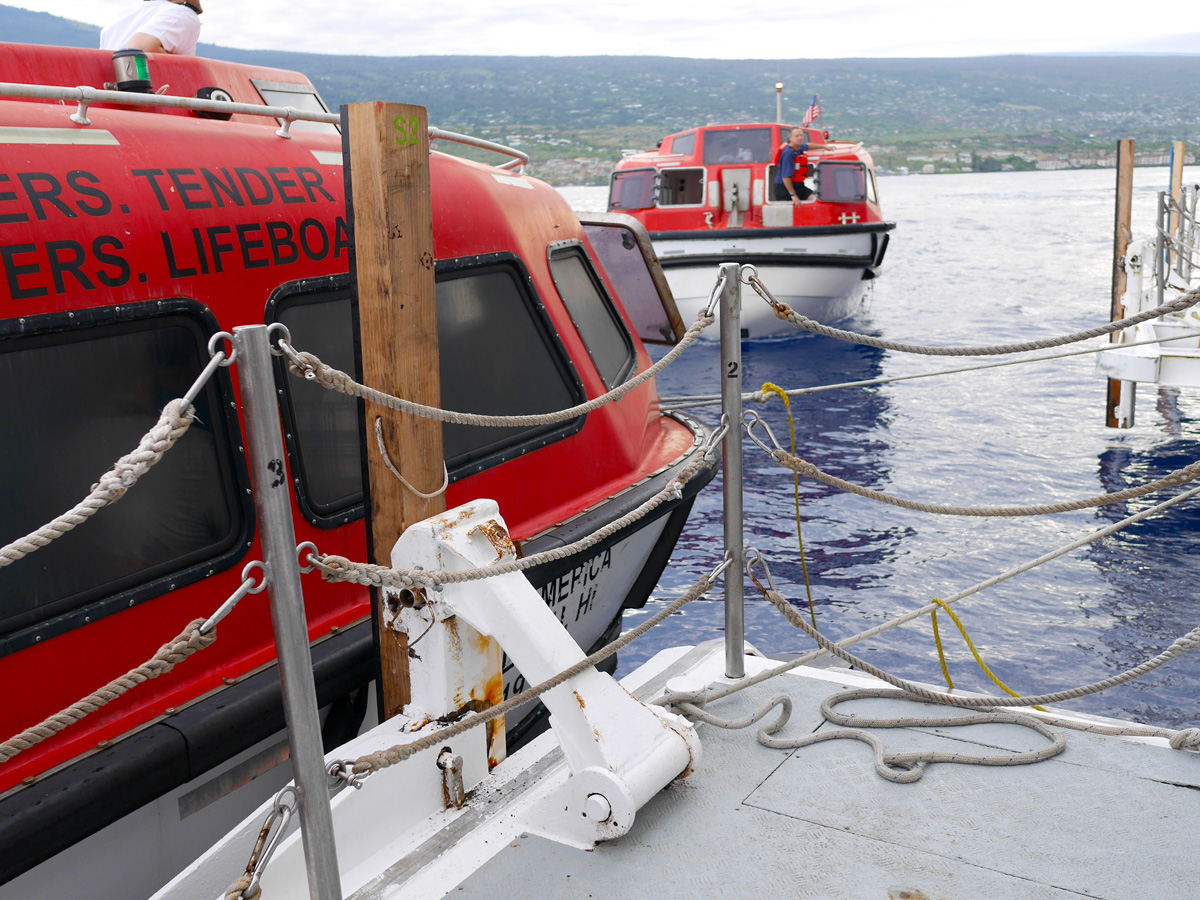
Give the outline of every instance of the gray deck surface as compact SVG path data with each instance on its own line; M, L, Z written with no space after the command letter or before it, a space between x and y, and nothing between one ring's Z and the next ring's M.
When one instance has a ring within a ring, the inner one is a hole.
M875 774L870 747L855 741L832 741L791 752L763 749L750 731L729 732L701 725L704 760L695 775L670 787L640 810L630 834L587 853L537 837L524 835L448 894L456 900L494 900L525 884L521 895L542 898L725 898L772 897L853 900L1009 900L1093 897L1108 900L1183 900L1200 897L1195 861L1200 829L1200 755L1069 731L1066 752L1048 762L1009 768L933 764L914 785L892 784ZM1046 743L1040 735L1013 725L980 725L956 730L954 735L929 731L879 731L889 748L955 747L974 754L992 748L1033 749ZM821 725L820 700L839 689L838 683L791 676L773 681L715 705L718 715L741 715L777 692L788 690L797 703L786 734L801 735ZM844 706L847 711L914 715L919 706L869 699Z

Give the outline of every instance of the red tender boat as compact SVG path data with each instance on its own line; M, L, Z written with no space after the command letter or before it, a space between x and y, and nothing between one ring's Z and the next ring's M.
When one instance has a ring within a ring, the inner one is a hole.
M800 205L772 199L778 154L793 127L787 125L758 123L739 125L711 125L667 136L654 151L627 155L618 164L611 178L609 209L635 217L648 229L682 317L687 321L708 303L718 262L754 264L772 293L801 313L824 323L843 319L856 312L869 281L878 275L894 223L883 221L871 155L858 143L830 141L821 130L806 128L812 198ZM757 338L795 333L793 327L777 319L765 303L747 302L742 313L743 337Z
M149 79L162 93L98 94L115 75L107 52L0 43L0 504L0 546L22 537L76 504L116 459L134 448L168 401L183 394L207 362L210 337L239 325L284 322L297 348L354 373L357 352L340 134L309 80L290 72L189 57L149 56ZM145 897L290 777L268 604L250 596L221 624L218 643L0 766L0 896ZM611 219L584 227L556 190L521 174L433 152L430 161L443 407L486 414L548 413L600 395L651 365L641 338L675 343L683 331L639 226ZM0 713L0 739L32 726L140 663L193 619L208 616L241 585L243 566L259 557L237 382L222 368L197 398L198 421L172 451L119 501L47 547L0 569L0 677L8 687ZM479 497L495 499L524 555L570 543L630 512L696 459L708 432L691 419L661 414L653 380L621 399L562 425L492 429L444 427L449 508ZM367 559L360 424L355 401L286 375L281 363L276 376L298 540L355 560ZM526 573L584 648L597 646L619 629L621 609L644 604L670 554L696 493L715 471L712 465L678 499L591 550ZM368 699L377 668L368 590L308 578L303 587L327 748L342 743L375 716ZM523 686L509 666L504 692Z

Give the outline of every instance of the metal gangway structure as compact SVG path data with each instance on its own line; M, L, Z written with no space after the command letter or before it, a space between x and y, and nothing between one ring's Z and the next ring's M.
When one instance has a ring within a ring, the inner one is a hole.
M1132 141L1121 141L1129 146L1130 167L1118 175L1116 236L1114 246L1113 320L1162 305L1194 288L1200 275L1198 252L1200 232L1196 224L1200 184L1183 184L1183 143L1177 141L1173 148L1171 190L1157 192L1154 236L1134 238L1129 231ZM1113 427L1132 428L1135 416L1136 384L1143 383L1168 388L1200 388L1200 315L1193 308L1151 320L1112 335L1113 346L1097 355L1097 373L1110 379L1108 424Z

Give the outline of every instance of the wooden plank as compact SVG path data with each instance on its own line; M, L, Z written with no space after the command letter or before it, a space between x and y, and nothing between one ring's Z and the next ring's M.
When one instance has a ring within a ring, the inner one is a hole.
M363 383L386 393L440 407L439 359L435 291L427 113L423 106L373 102L342 106L346 192L354 243L350 272L356 296ZM390 565L391 549L407 525L444 511L444 496L425 500L407 489L387 468L377 446L374 423L381 418L384 441L394 467L419 489L429 493L442 484L443 448L441 422L402 414L364 402L363 448L365 459L368 556L375 564ZM381 597L373 591L372 602L380 659L381 715L386 718L398 713L409 700L407 636L381 626Z
M1134 151L1135 142L1131 139L1118 140L1116 174L1116 192L1110 321L1117 321L1125 317L1126 313L1122 300L1126 287L1126 275L1124 267L1124 259L1130 239ZM1116 413L1121 395L1121 381L1109 378L1108 383L1106 409L1106 424L1110 427L1121 427ZM1120 336L1116 333L1110 335L1110 342L1120 342Z
M1185 146L1185 141L1176 141L1172 143L1171 160L1170 195L1172 202L1172 210L1169 215L1168 232L1172 238L1179 236L1180 216L1178 211L1181 198L1184 166ZM1169 265L1176 265L1177 257L1175 249L1170 249L1169 254Z

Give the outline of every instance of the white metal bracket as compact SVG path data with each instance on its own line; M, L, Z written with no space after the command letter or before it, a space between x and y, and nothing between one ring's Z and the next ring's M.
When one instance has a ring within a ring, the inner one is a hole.
M637 810L671 781L690 773L700 761L700 745L693 726L680 716L643 704L623 689L612 677L591 667L540 697L552 714L550 722L573 775L565 785L536 807L526 824L527 830L583 849L627 833ZM440 592L426 592L428 602L441 609L439 617L452 612L482 634L496 639L530 685L544 682L586 657L529 581L518 572L466 583L444 585ZM516 559L516 554L495 501L481 499L409 527L393 547L393 566L463 571Z

